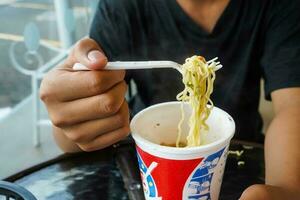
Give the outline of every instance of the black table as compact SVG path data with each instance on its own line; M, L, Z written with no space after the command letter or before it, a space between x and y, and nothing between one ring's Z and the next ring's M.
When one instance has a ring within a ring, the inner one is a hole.
M11 177L6 180L14 182L24 187L30 191L39 199L60 200L77 199L94 200L92 199L111 200L139 200L144 199L143 194L143 190L140 181L139 172L133 142L126 141L112 147L92 153L82 153L70 155L64 155L50 161L34 167ZM246 143L239 141L233 141L230 148L230 153L228 157L220 196L220 200L233 200L238 199L244 189L252 184L264 182L264 157L262 145Z

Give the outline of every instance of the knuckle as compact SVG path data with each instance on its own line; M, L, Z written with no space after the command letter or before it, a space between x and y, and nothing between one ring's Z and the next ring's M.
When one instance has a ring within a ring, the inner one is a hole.
M84 134L81 132L76 130L72 130L68 132L67 131L67 136L68 138L76 143L79 143L84 141Z
M121 83L121 84L124 89L124 93L126 93L128 88L128 86L126 82L126 81L123 80Z
M120 113L118 113L115 117L115 119L116 123L120 125L124 125L126 122L126 116L125 116Z
M39 96L42 101L47 102L56 98L55 91L56 93L56 87L57 83L55 82L59 79L56 77L59 77L59 73L56 69L52 69L54 70L49 71L44 77L41 82L39 92Z
M96 94L101 92L101 88L103 84L103 82L104 82L102 77L98 76L100 75L96 73L90 73L90 79L88 81L89 86L89 90Z
M90 38L85 38L81 40L83 41L82 42L86 44L93 45L93 46L97 45L96 41Z
M58 114L50 114L50 117L52 122L54 126L62 128L60 127L62 127L66 126L70 124L69 120L62 115Z
M83 151L87 152L91 152L96 150L98 149L94 149L96 148L90 144L78 144L78 145Z
M46 87L41 87L40 91L39 92L39 98L44 102L48 102L49 99L51 95L51 93L50 93L48 88Z
M128 117L129 117L129 109L128 102L125 100L123 104L122 111L125 112Z
M123 112L124 118L125 122L124 120L125 124L127 124L129 127L130 115L129 110L127 102L125 102L125 107L124 105L125 109L124 107L122 111Z
M122 132L121 136L123 137L127 137L128 136L130 132L130 128L129 125L127 125L122 128Z
M109 114L115 114L119 109L116 99L112 96L108 94L103 94L102 97L101 102L102 108L104 113Z
M94 40L89 38L84 38L86 39L82 39L77 42L75 46L75 49L73 50L77 51L81 51L81 50L86 48L86 46L91 46L96 47L97 45L97 44Z
M82 49L88 44L88 40L86 39L82 39L78 41L75 46L75 51L81 50Z
M65 122L61 121L61 119L53 117L51 117L52 124L57 127L63 127L64 123Z
M47 79L46 78L42 80L41 86L39 91L39 95L40 99L44 102L48 102L52 97L52 91L50 87L49 86Z

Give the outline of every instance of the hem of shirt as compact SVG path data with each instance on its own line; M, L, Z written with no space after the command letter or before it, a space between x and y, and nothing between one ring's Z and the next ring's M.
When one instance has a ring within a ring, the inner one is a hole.
M273 87L266 87L265 92L265 99L269 101L272 101L271 97L271 93L277 90L283 89L294 88L300 88L300 80L297 81L292 83L284 83L272 86Z

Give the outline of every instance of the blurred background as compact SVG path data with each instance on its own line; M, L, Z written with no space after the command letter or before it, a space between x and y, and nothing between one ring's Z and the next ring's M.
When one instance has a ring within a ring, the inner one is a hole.
M39 86L44 74L64 60L73 44L79 39L88 35L89 27L91 23L98 0L0 0L0 110L0 179L10 176L28 168L56 157L62 153L55 144L51 132L51 124L48 118L45 108L38 97ZM262 99L260 107L265 123L266 128L273 114L270 104Z

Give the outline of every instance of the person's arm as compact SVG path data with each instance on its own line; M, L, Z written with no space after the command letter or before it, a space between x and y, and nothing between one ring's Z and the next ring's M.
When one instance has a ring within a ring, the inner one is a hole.
M242 195L241 200L300 200L300 88L288 88L274 91L271 95L274 106L275 116L266 134L265 149L266 177L266 185L255 185L248 188Z
M274 106L275 116L267 132L265 144L266 176L266 183L272 185L285 187L288 189L300 191L300 88L290 88L288 89L283 89L275 91L271 94Z

